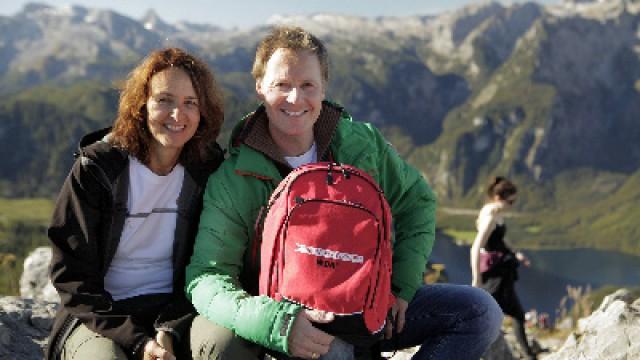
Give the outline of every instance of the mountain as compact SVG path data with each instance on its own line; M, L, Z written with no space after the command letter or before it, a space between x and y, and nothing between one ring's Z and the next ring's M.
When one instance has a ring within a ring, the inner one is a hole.
M584 167L629 174L637 170L640 164L640 128L635 120L640 109L639 96L636 82L640 75L640 59L633 49L638 45L638 36L635 32L638 24L638 9L628 4L618 12L591 19L581 12L555 12L539 17L519 39L509 57L496 68L485 81L478 83L468 101L450 113L445 122L445 136L439 137L437 144L423 150L442 190L458 188L463 194L471 188L482 171L499 169L502 173L523 174L536 180L553 178L564 171ZM481 58L494 51L484 46L474 48Z
M506 6L496 2L480 2L440 15L367 18L330 14L302 16L274 16L266 24L247 30L226 30L211 24L167 23L151 10L141 19L133 19L111 11L72 6L61 8L29 3L18 15L0 18L0 148L13 156L1 165L0 194L10 197L39 195L52 196L61 182L71 158L72 145L83 131L112 122L117 100L117 85L140 59L152 49L164 46L182 46L210 63L226 92L225 132L257 103L250 71L257 42L274 24L299 24L326 41L331 55L330 98L343 104L356 118L377 124L400 153L423 172L439 196L442 206L479 207L483 199L483 188L489 175L504 174L514 178L521 188L516 210L528 216L519 217L514 230L516 244L528 246L594 246L640 254L640 225L632 219L639 214L640 127L636 119L640 113L640 3L636 0L566 1L559 5L545 6L532 2ZM473 231L473 219L441 215L439 226Z

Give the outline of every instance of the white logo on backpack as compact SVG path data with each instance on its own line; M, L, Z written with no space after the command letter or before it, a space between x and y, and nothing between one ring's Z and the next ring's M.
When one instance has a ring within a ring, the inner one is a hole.
M296 243L297 247L295 250L297 252L314 256L318 257L322 257L330 259L345 261L345 262L362 263L364 262L364 257L360 255L347 253L325 249L313 247L298 243Z

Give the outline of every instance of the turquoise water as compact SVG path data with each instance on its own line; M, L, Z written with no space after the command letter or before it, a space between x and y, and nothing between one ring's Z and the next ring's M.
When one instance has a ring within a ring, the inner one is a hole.
M604 251L589 249L574 249L570 250L524 250L525 254L531 259L531 268L520 267L519 271L520 279L517 283L517 291L525 310L535 308L539 311L545 311L553 316L562 298L566 293L566 285L579 286L590 285L595 288L607 285L620 286L640 286L640 257L609 251ZM450 283L463 284L471 284L471 276L469 262L469 247L456 245L450 238L439 236L434 246L431 258L432 262L445 263Z

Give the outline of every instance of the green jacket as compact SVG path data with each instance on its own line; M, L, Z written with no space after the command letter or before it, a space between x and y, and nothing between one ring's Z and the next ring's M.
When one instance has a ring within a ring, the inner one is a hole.
M246 282L240 280L252 265L250 260L256 220L262 207L266 205L271 194L283 178L281 170L286 164L268 135L264 108L260 107L236 127L230 149L230 156L209 179L204 196L204 206L191 262L187 269L186 292L198 311L209 319L234 331L237 335L271 349L288 354L287 339L294 319L301 307L297 304L275 301L265 296L252 296L246 290ZM422 275L434 241L436 200L431 190L420 174L403 160L372 125L353 121L348 113L335 105L325 102L320 116L313 129L320 159L325 159L329 150L335 161L353 165L366 171L376 179L382 188L391 207L395 232L392 275L392 289L395 295L410 301L422 283ZM258 272L253 272L251 281L257 281Z

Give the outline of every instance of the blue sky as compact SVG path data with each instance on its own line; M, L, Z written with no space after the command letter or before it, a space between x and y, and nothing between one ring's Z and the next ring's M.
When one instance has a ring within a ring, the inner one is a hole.
M175 22L181 20L198 23L207 23L227 28L234 27L244 28L262 24L273 14L308 14L320 12L373 17L382 15L389 16L423 15L438 13L460 7L479 0L322 0L224 0L220 1L192 0L164 1L158 0L42 0L37 2L53 5L57 7L72 4L98 8L107 8L135 18L141 17L148 9L152 8L158 13L160 17L169 22ZM21 10L25 4L33 1L24 1L20 0L8 1L2 0L0 4L0 15L12 15ZM559 3L561 0L536 0L542 3Z

